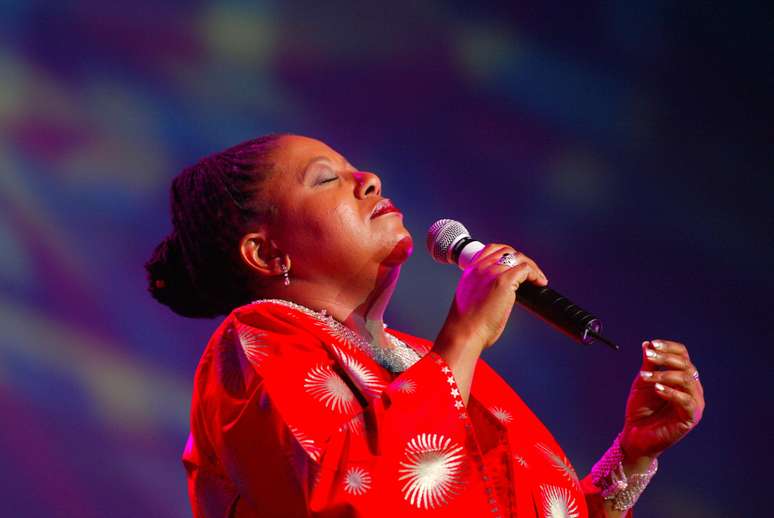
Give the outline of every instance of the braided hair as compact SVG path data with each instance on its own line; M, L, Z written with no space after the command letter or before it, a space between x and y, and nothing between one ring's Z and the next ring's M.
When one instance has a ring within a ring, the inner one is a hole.
M219 315L227 315L231 310L254 300L256 280L242 260L238 246L244 234L254 225L273 220L278 209L265 198L265 182L275 171L272 152L285 134L271 134L247 141L205 158L180 172L173 180L170 190L170 201L173 230L154 250L150 258L145 264L149 292L157 301L168 306L179 315L194 318L213 318Z

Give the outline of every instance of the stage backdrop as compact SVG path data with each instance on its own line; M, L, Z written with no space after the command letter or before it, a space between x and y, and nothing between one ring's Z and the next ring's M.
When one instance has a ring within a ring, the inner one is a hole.
M0 515L29 517L190 517L181 455L186 438L193 375L200 353L219 320L188 320L175 315L148 297L143 264L155 246L170 230L168 187L180 169L207 154L266 132L295 132L325 140L357 167L380 175L384 191L403 211L416 245L386 318L390 326L434 339L451 301L460 271L432 263L423 247L426 230L438 217L458 218L479 240L509 243L536 259L557 289L600 316L622 351L580 346L517 308L502 339L484 354L552 431L583 475L620 431L628 388L640 366L640 341L657 336L686 342L702 376L708 404L702 425L662 457L659 471L637 506L639 517L721 517L754 515L769 507L772 410L771 398L772 182L772 13L743 3L673 2L490 2L486 9L473 2L236 2L47 2L10 0L0 6L0 416Z

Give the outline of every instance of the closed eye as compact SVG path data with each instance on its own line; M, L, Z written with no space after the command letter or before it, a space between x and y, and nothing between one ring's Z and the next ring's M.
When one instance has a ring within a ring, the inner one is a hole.
M317 183L322 184L338 180L338 177L336 176L333 177L321 180L321 181Z

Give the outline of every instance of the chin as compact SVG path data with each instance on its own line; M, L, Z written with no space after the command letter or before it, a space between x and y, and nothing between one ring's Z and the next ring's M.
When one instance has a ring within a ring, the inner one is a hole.
M411 236L407 231L393 247L391 251L387 255L381 262L382 265L387 266L398 266L403 264L411 255L413 251L413 241Z

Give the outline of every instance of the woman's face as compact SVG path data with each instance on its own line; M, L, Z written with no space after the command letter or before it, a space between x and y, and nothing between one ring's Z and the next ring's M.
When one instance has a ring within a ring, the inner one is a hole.
M269 193L278 208L277 216L271 226L272 238L280 249L290 257L292 272L307 279L325 279L352 282L376 277L380 272L380 267L390 267L402 264L411 254L413 246L411 235L404 226L402 214L396 210L390 211L379 177L372 173L358 170L341 155L320 141L300 136L284 136L274 154L276 171L268 185Z

